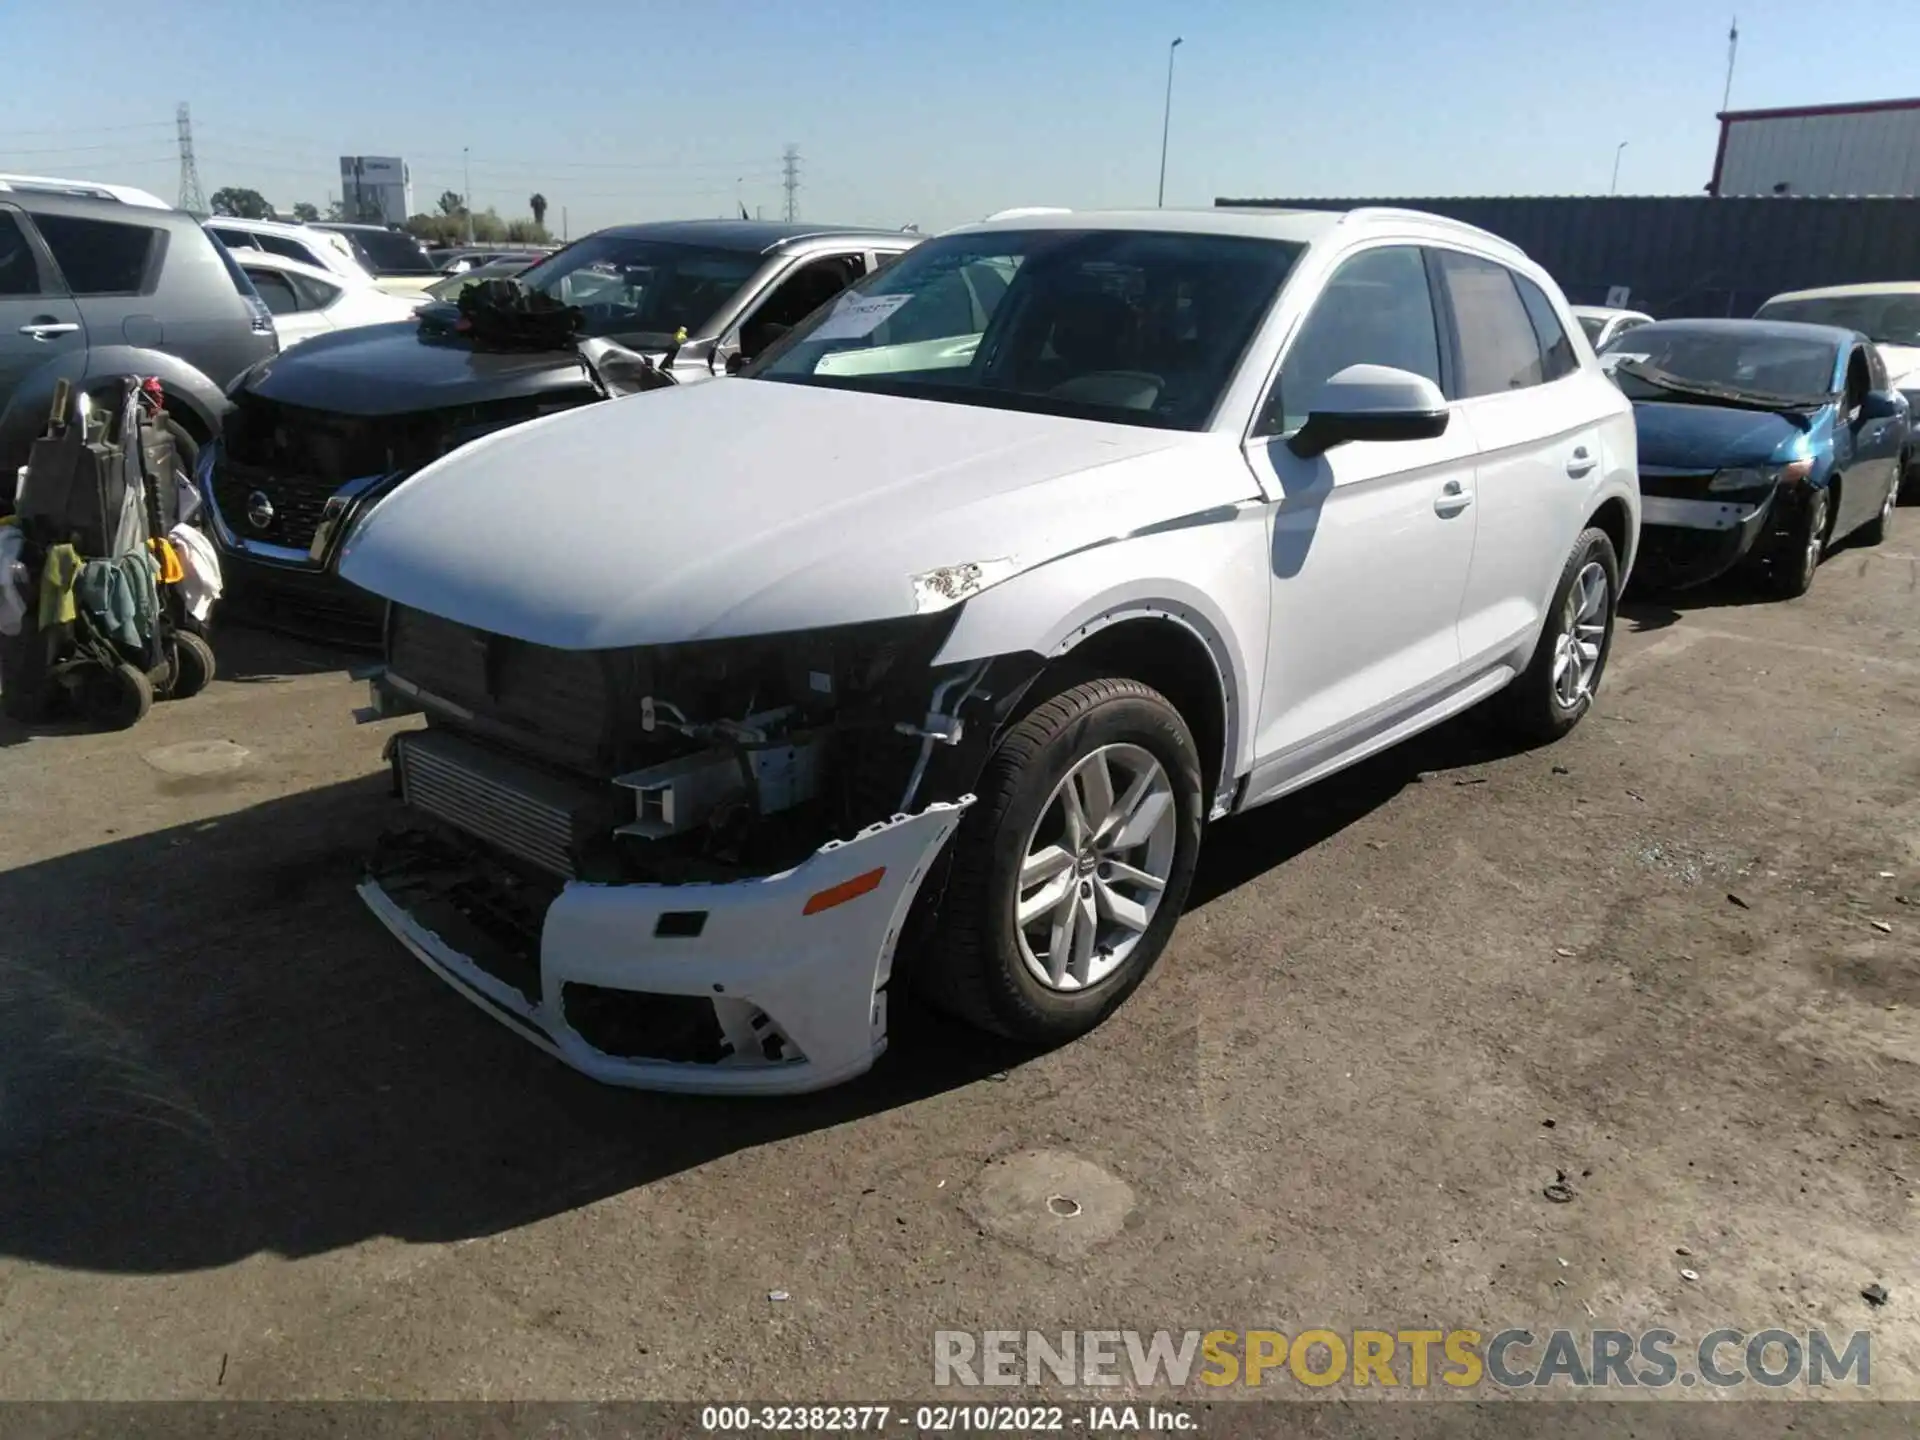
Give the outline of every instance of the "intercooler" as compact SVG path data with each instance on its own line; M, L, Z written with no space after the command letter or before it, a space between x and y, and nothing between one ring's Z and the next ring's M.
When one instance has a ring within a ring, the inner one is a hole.
M608 833L619 802L603 787L565 779L513 760L459 738L431 729L396 736L396 767L403 799L411 806L463 832L553 874L573 879L583 850Z

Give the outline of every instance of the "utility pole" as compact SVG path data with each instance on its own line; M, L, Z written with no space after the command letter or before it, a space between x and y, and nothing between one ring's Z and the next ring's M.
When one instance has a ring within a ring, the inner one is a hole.
M1730 27L1729 36L1729 48L1726 79L1723 95L1722 110L1723 114L1729 107L1733 80L1738 41L1737 16L1734 16Z
M209 211L202 189L194 154L189 107L186 102L179 102L177 109L177 125L180 171L178 208L197 217L204 217Z
M469 147L463 145L463 208L466 218L466 243L470 247L474 244L473 201L471 190Z
M563 204L563 243L567 242L569 236L568 215L567 207Z
M1163 139L1157 205L1164 207L1164 192L1170 119L1171 95L1173 82L1175 51L1184 42L1177 36L1169 46L1165 107L1163 113Z
M783 186L785 193L785 219L789 222L797 221L797 194L800 182L799 177L800 154L798 145L788 144L783 153Z
M1616 147L1616 154L1613 166L1612 179L1610 186L1610 195L1617 194L1618 179L1621 157L1629 142L1624 140Z

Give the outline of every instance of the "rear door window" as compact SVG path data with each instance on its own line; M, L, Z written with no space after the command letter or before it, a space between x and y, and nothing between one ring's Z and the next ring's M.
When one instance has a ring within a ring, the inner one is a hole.
M72 293L78 296L128 295L141 293L146 283L160 232L148 226L56 215L35 215L34 221Z
M1460 359L1459 398L1505 393L1542 383L1545 371L1542 348L1510 270L1496 263L1449 249L1435 252L1454 322Z

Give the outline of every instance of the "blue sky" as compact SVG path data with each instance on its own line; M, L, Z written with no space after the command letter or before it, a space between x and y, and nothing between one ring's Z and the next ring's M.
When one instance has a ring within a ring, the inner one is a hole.
M0 0L0 169L112 179L175 195L174 105L190 102L203 186L251 185L281 208L337 190L339 154L400 154L411 163L419 209L462 183L461 146L471 147L474 202L517 216L537 188L575 233L618 221L734 212L735 200L779 214L781 148L800 146L803 218L937 228L1020 203L1092 207L1153 202L1169 41L1179 35L1166 201L1207 205L1216 196L1604 193L1622 140L1621 193L1697 193L1711 172L1731 7L1692 0L1454 0L1454 4L1277 0L970 0L966 5L828 1L512 0L94 1L82 26L69 7ZM1743 0L1735 108L1882 98L1920 92L1920 9L1876 0Z

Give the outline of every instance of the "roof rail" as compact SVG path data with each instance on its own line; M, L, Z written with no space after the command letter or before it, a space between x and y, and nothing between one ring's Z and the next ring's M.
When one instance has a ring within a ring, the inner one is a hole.
M1442 227L1465 233L1520 254L1520 248L1507 239L1483 228L1438 213L1405 207L1377 206L1361 206L1342 212L1340 224L1355 218L1407 219L1437 224Z
M148 192L131 187L59 178L0 173L0 193L34 193L68 195L83 198L115 200L120 203L158 209L173 209L167 202Z

